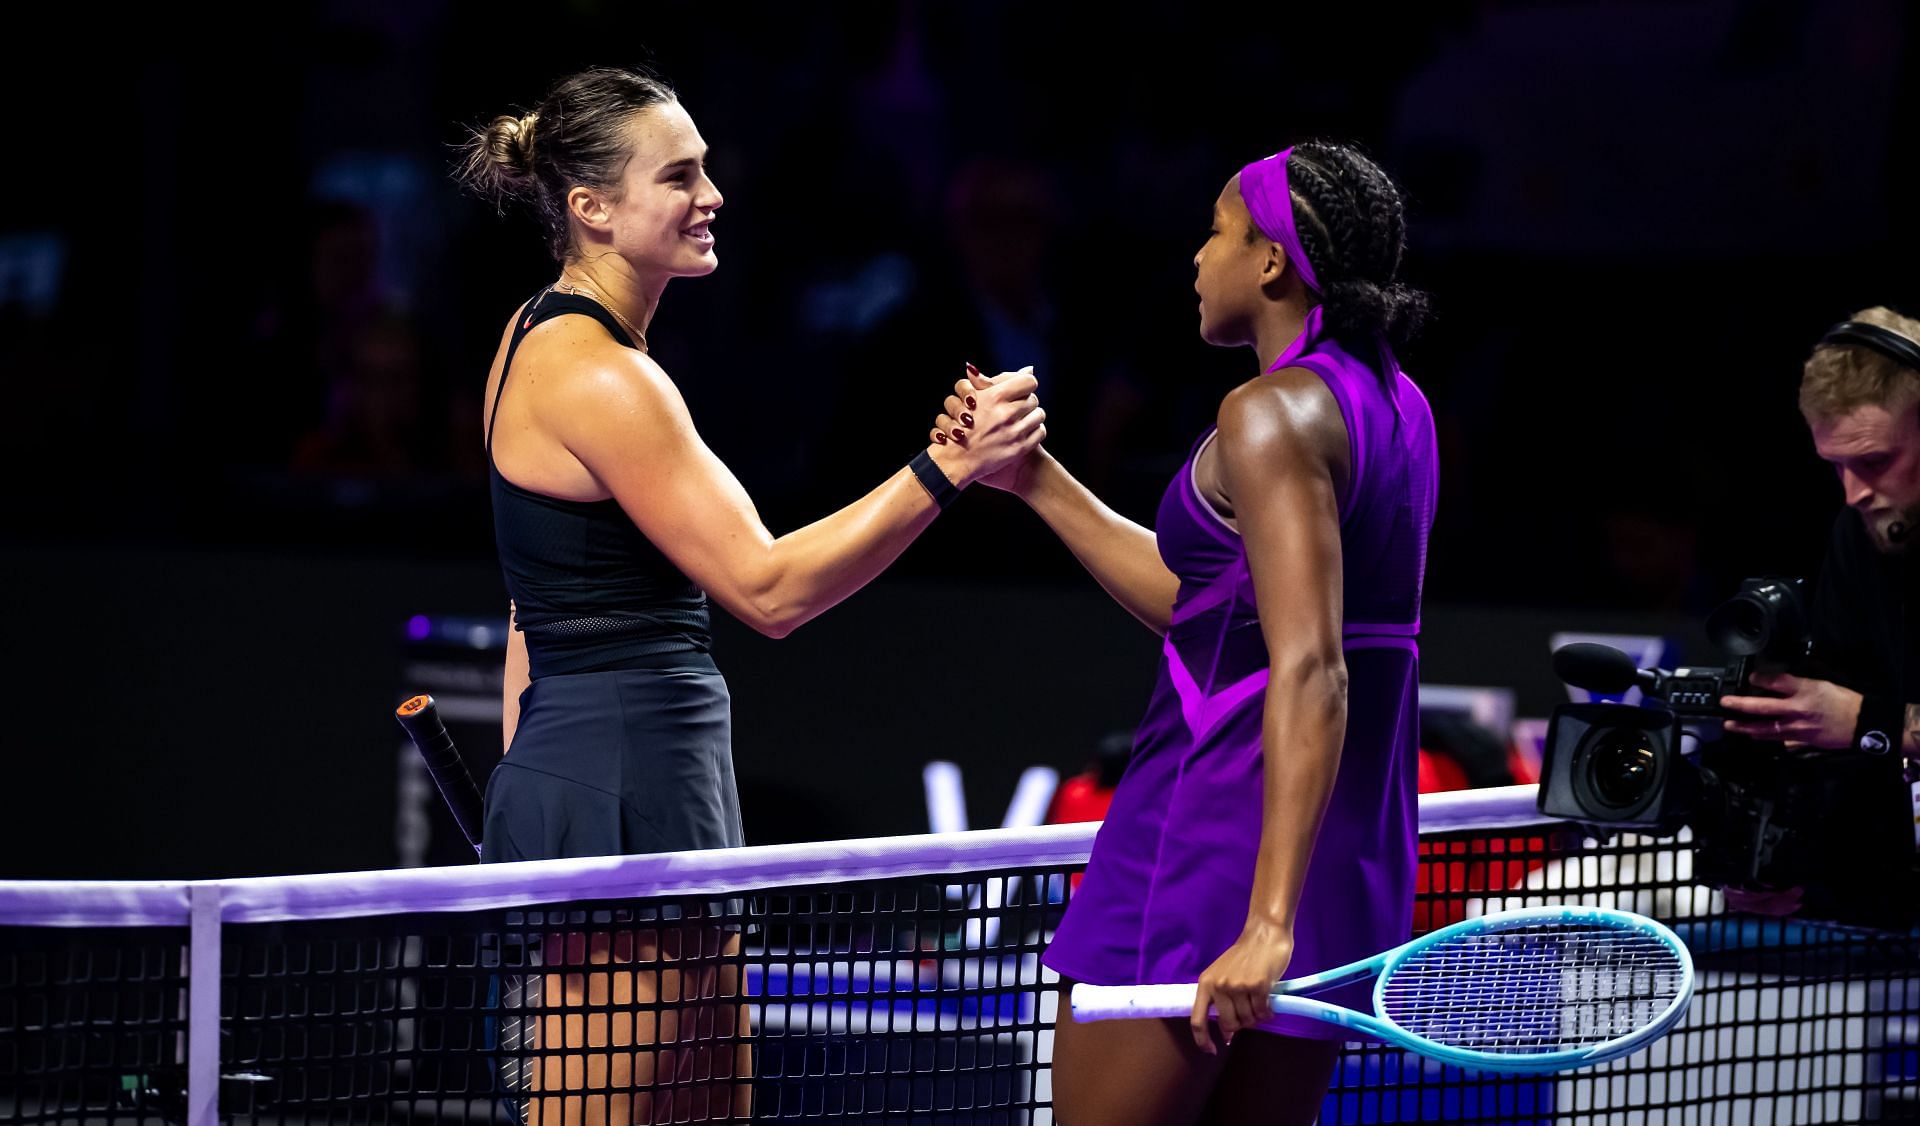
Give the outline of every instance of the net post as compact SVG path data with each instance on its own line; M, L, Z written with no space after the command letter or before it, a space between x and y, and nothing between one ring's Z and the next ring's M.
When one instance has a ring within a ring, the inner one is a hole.
M221 967L221 885L215 881L193 884L190 890L191 915L189 946L188 1066L186 1126L219 1126L219 1046Z

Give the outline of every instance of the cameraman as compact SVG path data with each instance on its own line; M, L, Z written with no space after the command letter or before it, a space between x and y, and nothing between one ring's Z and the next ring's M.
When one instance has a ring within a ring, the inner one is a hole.
M1754 674L1752 682L1780 697L1723 696L1722 707L1751 718L1725 721L1727 731L1798 747L1920 757L1920 547L1920 384L1920 322L1876 306L1827 331L1804 366L1798 401L1820 456L1837 470L1847 508L1838 516L1818 583L1811 621L1813 676Z

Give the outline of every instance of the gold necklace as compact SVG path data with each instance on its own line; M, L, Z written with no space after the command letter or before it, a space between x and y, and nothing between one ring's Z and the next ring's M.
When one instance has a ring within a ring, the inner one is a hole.
M641 332L608 301L592 289L586 289L563 275L561 284L565 287L563 291L573 295L583 295L601 305L617 320L638 343L639 350L646 351L646 336Z

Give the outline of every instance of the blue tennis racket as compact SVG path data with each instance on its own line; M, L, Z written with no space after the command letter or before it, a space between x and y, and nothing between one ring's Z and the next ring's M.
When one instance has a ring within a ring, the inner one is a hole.
M1553 1072L1602 1062L1635 1053L1669 1030L1684 1014L1694 988L1690 954L1672 930L1651 919L1624 911L1577 907L1545 907L1502 912L1453 924L1382 954L1334 970L1277 983L1271 998L1274 1014L1316 1019L1461 1067L1512 1073ZM1125 1017L1183 1018L1192 1014L1197 985L1103 986L1076 984L1070 993L1074 1019L1083 1021ZM1372 1014L1300 996L1375 976Z

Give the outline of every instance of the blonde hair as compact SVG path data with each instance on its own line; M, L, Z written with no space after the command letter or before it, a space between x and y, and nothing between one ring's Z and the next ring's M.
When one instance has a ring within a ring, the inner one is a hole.
M1920 400L1920 371L1861 344L1839 342L1818 344L1804 365L1799 392L1799 408L1811 420L1831 420L1870 404L1896 410L1910 400ZM1848 320L1874 325L1902 335L1920 346L1920 321L1904 316L1882 306L1857 311Z
M534 111L521 116L502 115L495 118L484 128L471 130L469 140L461 147L456 179L502 210L509 199L522 199L533 176L532 152L535 129L539 115Z
M596 67L573 74L556 83L532 112L494 117L484 128L469 128L467 140L459 146L454 178L502 211L509 200L527 204L542 225L554 260L565 262L573 248L565 200L572 187L583 184L618 196L620 175L630 155L632 142L627 128L634 114L677 99L668 83L644 68Z

